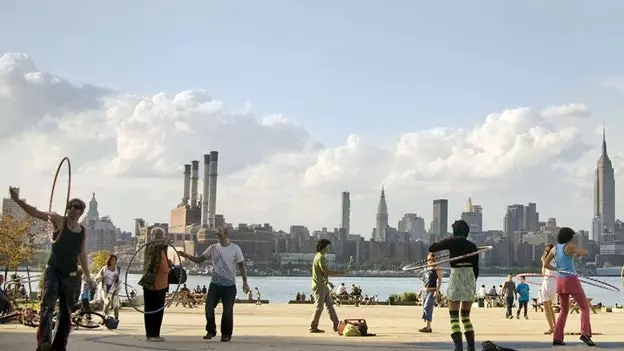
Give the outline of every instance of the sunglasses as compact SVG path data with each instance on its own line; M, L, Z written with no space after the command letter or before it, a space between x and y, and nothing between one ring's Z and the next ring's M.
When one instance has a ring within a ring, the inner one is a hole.
M71 204L66 208L69 209L81 210L83 209L81 205L77 204Z

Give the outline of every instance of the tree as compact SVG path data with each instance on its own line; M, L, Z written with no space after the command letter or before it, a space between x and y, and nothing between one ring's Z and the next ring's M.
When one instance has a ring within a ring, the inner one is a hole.
M107 261L111 254L111 252L107 250L100 250L89 253L89 256L91 260L91 264L90 266L91 272L96 273L100 271L102 267L106 265Z
M0 222L0 266L5 266L5 271L17 269L19 265L30 261L34 252L34 234L29 232L33 221L28 217L20 220L6 213L2 215Z

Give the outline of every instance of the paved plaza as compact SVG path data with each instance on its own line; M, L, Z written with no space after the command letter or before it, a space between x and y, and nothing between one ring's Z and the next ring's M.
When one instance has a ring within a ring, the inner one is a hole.
M221 343L219 337L208 341L203 340L205 320L202 307L191 309L175 307L166 310L162 332L165 342L159 343L145 342L142 315L130 309L122 310L119 330L77 330L71 333L68 350L111 351L158 350L186 351L197 350L251 350L255 351L276 350L355 350L451 350L447 308L436 309L433 334L423 334L416 332L422 325L420 307L378 306L342 306L337 308L340 318L363 318L367 320L370 332L378 335L369 337L341 337L334 333L318 334L308 334L308 328L313 305L266 304L261 306L241 304L235 306L235 331L231 343ZM542 334L546 324L542 313L529 313L529 320L505 320L503 308L491 309L474 309L472 320L476 328L478 345L481 341L490 340L500 345L520 350L542 350L551 348L551 336ZM601 313L591 315L598 349L624 349L624 313ZM0 325L0 350L8 351L36 350L35 329L12 323ZM586 348L577 336L566 336L567 347L556 348L560 350ZM579 314L569 315L568 332L579 332ZM325 313L320 327L330 331L332 325Z

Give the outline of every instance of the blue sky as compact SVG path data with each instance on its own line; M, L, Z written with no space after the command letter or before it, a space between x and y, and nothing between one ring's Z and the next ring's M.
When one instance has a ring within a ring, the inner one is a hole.
M603 84L605 80L623 78L622 53L624 49L623 1L601 1L598 6L589 1L524 1L520 4L502 1L461 2L379 1L199 1L177 2L176 6L164 1L109 1L97 5L80 1L7 1L0 12L0 52L24 52L34 57L39 67L76 81L110 86L134 93L147 94L163 91L172 93L191 88L203 88L234 106L250 101L259 114L283 113L302 123L316 139L330 146L343 142L352 132L381 145L389 144L403 131L448 125L469 127L481 122L486 114L510 107L561 104L577 101L588 103L595 113L609 120L611 111L622 108L622 102Z
M111 1L103 2L6 0L0 6L0 58L5 51L29 54L41 71L54 73L73 82L96 84L146 96L162 92L173 94L189 89L204 89L233 109L243 108L248 101L258 116L280 113L299 122L311 135L312 139L334 148L345 144L348 136L355 133L363 140L378 147L397 148L397 139L404 133L438 127L471 129L482 124L488 114L519 107L531 107L538 111L550 105L587 104L592 110L592 117L566 121L581 129L581 140L597 148L582 155L577 183L559 191L559 196L574 198L573 191L583 188L575 212L560 209L558 200L552 200L553 172L535 180L544 184L532 193L510 191L503 200L491 188L474 195L477 203L493 210L487 215L490 228L500 227L505 204L533 201L547 204L539 210L547 217L559 216L587 228L591 222L591 173L599 154L600 136L594 133L596 125L606 121L611 155L624 152L624 140L618 140L614 131L624 129L624 46L623 1L499 1L384 1L182 1ZM320 179L334 169L365 169L371 178L362 181L372 198L358 213L359 231L366 234L374 216L378 189L388 176L369 169L368 159L380 153L363 148L353 160L331 149L335 158L315 168L310 163L302 167L302 175L316 168ZM430 190L429 194L409 193L391 205L394 217L413 211L424 214L429 226L432 199L445 193L426 184L417 190ZM282 216L281 229L299 220L296 208L291 217L278 215L284 208L263 208L261 204L255 209L233 215L239 221L273 221ZM320 209L347 187L367 174L342 179L335 189L320 180L318 199L310 202L309 209ZM40 94L50 94L48 101L59 104L61 91L47 86L23 99L31 101ZM305 194L306 187L292 183L293 190L283 189L283 198L293 202L291 194ZM231 145L231 137L211 136L210 148ZM188 155L172 144L166 145L177 158L166 159L169 165ZM154 206L145 215L162 221L168 213ZM332 226L336 210L312 224ZM460 211L469 193L453 197L454 209ZM114 186L96 190L116 198ZM122 208L112 217L128 221ZM197 137L187 143L207 144L205 139ZM228 189L243 189L245 185L232 182ZM276 160L275 173L287 173ZM84 185L84 194L92 194L92 185ZM232 214L237 204L223 205ZM24 119L8 111L9 119ZM180 195L163 194L170 201ZM387 167L396 166L389 155ZM18 99L12 103L18 107L25 104ZM142 135L133 135L141 146ZM238 130L223 129L234 135Z

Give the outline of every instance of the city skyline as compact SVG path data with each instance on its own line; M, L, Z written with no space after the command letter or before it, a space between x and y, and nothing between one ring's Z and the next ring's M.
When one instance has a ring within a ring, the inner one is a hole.
M433 218L432 200L448 199L447 227L462 216L468 198L483 208L483 229L503 229L507 205L536 203L542 219L556 217L558 224L593 232L595 167L601 152L602 126L604 121L616 188L614 217L623 217L624 196L618 196L618 184L624 184L624 143L614 132L624 128L624 70L621 65L624 50L612 44L624 35L624 27L612 25L624 4L606 1L578 11L566 2L504 5L494 2L478 6L457 3L451 10L439 4L398 3L393 6L358 7L321 1L309 7L298 4L204 4L149 6L112 2L105 8L97 4L81 4L81 17L67 3L39 4L47 16L35 16L28 4L15 3L0 15L0 157L10 170L0 175L0 186L20 186L22 196L41 209L46 209L52 179L60 158L69 156L73 164L72 195L87 201L95 191L104 211L124 230L132 229L135 216L150 222L169 222L169 211L180 204L184 165L212 150L219 150L219 172L216 204L203 203L203 209L215 208L230 223L268 223L285 231L292 225L338 228L346 224L339 193L349 192L349 232L369 238L376 223L380 189L384 186L388 210L388 224L394 228L407 213L423 217L428 231ZM64 181L59 181L54 209L62 209ZM147 19L139 29L134 19L139 15ZM531 19L533 31L525 31L527 18ZM103 22L117 24L102 30ZM201 213L210 220L214 213ZM404 226L412 226L409 215Z

